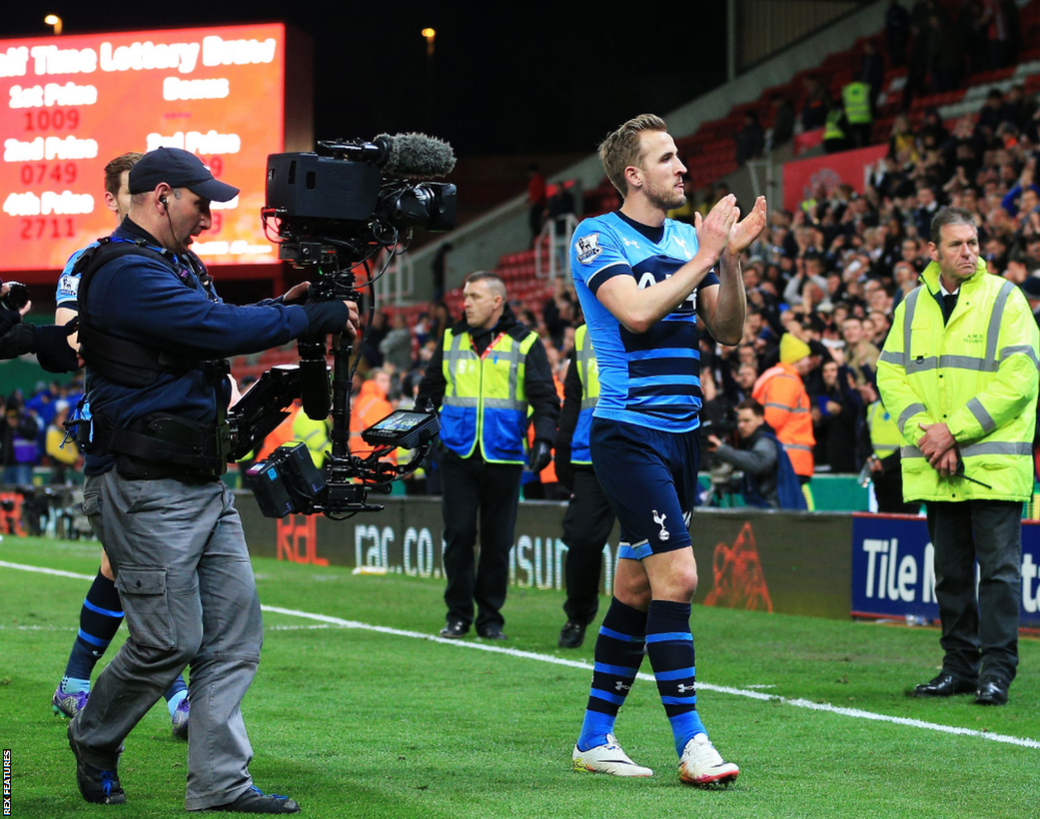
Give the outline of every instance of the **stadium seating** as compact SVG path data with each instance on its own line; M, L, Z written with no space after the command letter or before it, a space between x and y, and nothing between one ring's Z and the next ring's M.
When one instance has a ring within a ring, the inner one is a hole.
M867 41L872 42L879 52L885 53L884 31L857 40L851 49L825 56L816 67L799 71L784 82L765 89L757 99L734 105L725 117L702 123L694 133L676 141L695 189L716 183L737 169L735 133L743 126L745 113L753 111L764 128L772 127L775 114L768 98L779 92L800 112L804 102L806 77L815 76L824 80L832 99L839 100L842 88L858 74ZM952 127L960 116L980 110L991 88L1005 90L1020 83L1028 94L1040 93L1040 2L1031 2L1020 10L1024 46L1015 67L976 73L966 78L961 89L914 98L907 112L913 125L917 124L927 109L936 108L947 127ZM494 269L506 284L511 301L540 315L542 305L552 294L551 282L536 276L536 252L542 254L541 268L547 265L549 248L541 244L538 248L503 253ZM903 110L902 101L907 78L907 67L887 69L878 102L878 115L873 127L872 142L881 143L888 139L895 116ZM584 192L583 213L587 216L615 210L621 203L615 188L604 179L601 184ZM294 348L252 361L235 361L235 373L261 372L272 364L294 360ZM389 316L401 311L412 328L429 307L425 304L383 307ZM462 314L462 288L455 288L445 295L445 302L454 318ZM960 8L957 0L942 0L942 5L955 13Z

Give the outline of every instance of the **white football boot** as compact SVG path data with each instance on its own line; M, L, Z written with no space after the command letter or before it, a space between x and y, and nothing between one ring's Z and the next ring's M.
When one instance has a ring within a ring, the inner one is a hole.
M726 784L735 781L740 772L738 766L732 763L725 762L704 733L698 733L686 745L680 758L679 773L682 781L695 785Z
M576 744L572 754L572 763L575 771L596 772L628 777L649 777L653 775L653 770L635 764L619 746L613 734L607 734L607 744L594 747L586 751L580 751Z

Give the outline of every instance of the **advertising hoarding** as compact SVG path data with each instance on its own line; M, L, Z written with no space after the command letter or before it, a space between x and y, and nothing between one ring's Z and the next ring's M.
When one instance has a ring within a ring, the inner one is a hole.
M938 622L939 613L935 595L934 546L929 539L925 518L899 515L871 515L855 514L853 518L852 559L852 613L858 616L912 618ZM1024 521L1022 535L1022 597L1020 613L1020 626L1030 628L1040 628L1040 584L1038 574L1040 563L1040 523Z

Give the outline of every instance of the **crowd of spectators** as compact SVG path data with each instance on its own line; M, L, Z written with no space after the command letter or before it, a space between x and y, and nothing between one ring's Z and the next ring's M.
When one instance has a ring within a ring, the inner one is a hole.
M959 119L950 132L932 110L916 126L903 116L894 123L888 155L876 166L865 194L858 194L848 185L816 190L794 213L773 207L768 227L743 260L749 312L742 342L734 347L719 346L707 337L701 347L705 417L720 417L750 395L756 379L777 361L780 338L788 332L811 345L814 366L804 381L812 402L817 470L856 474L870 451L859 445L867 407L875 399L874 382L877 358L890 328L895 307L917 284L918 275L930 261L928 244L931 219L942 205L962 206L976 215L982 252L991 273L1040 293L1040 186L1034 181L1040 144L1038 104L1015 87L1006 94L994 91L982 112ZM363 347L367 366L388 366L395 374L393 392L412 383L452 316L443 304L435 304L410 330L400 317L377 317ZM583 320L571 285L557 278L552 295L540 306L518 302L512 306L520 319L540 335L561 384L573 346L574 329ZM697 194L697 205L677 218L691 218L694 210L710 207L713 197Z
M886 15L886 44L892 66L908 66L907 84L904 90L903 105L908 108L912 97L927 93L940 93L958 88L966 74L1002 68L1012 65L1021 45L1021 30L1018 6L1014 0L964 0L955 6L934 0L916 0L908 11L896 0L892 0Z
M902 114L893 122L886 155L873 170L863 195L846 185L817 189L793 213L771 205L769 225L742 261L749 308L743 341L728 348L704 338L701 349L705 418L720 418L750 396L756 379L777 361L781 336L788 332L811 345L814 366L804 381L812 402L816 470L857 473L869 451L860 446L867 405L874 399L875 364L890 327L894 308L917 284L917 277L930 260L928 246L930 220L942 205L960 206L975 214L982 251L990 272L1023 286L1035 307L1040 299L1040 185L1035 173L1040 150L1040 104L1017 85L1004 92L993 89L979 113L962 116L950 129L932 108L917 122ZM377 370L390 374L389 402L408 405L438 340L457 318L444 301L435 301L416 319L399 310L375 311L360 344L359 386L367 373ZM972 47L964 51L969 71L1004 64L1017 46L1013 30L1007 43L996 36L1013 16L1012 3L970 0L951 16L937 2L917 2L908 14L892 0L886 57L896 67L912 57L914 43L934 36L921 31L925 21L933 32L958 25ZM41 385L28 400L15 393L2 402L6 420L0 447L5 483L21 483L33 466L71 467L67 453L48 453L48 431L58 411L76 403L79 386ZM564 277L555 279L551 295L543 301L515 300L511 305L518 318L539 334L560 385L573 352L574 330L583 321L573 288ZM813 77L800 116L802 128L820 127L826 115L828 96L823 84ZM711 189L688 191L688 205L668 215L690 221L730 191L721 182ZM765 135L752 115L742 144L749 157L761 152ZM793 107L776 94L771 101L781 114L775 127L789 135L794 119ZM866 54L864 71L876 69L875 53ZM544 217L545 199L531 203Z
M767 229L750 251L743 267L750 308L744 338L737 348L720 348L707 341L702 347L702 385L708 401L733 406L748 395L753 372L760 374L776 361L780 337L788 332L811 344L816 362L805 383L813 403L816 466L838 472L857 472L864 456L855 446L873 390L876 361L890 327L895 306L917 285L917 277L930 260L928 245L931 219L942 205L964 207L975 215L982 253L990 273L1022 286L1027 298L1040 291L1040 192L1035 179L1040 142L1038 105L1015 86L1006 95L994 89L978 116L966 115L949 132L933 110L915 128L905 116L894 123L887 156L878 165L864 194L856 194L848 184L815 191L794 213L774 209Z
M880 117L879 98L886 85L886 70L907 67L898 100L902 112L908 112L916 98L962 89L968 76L1013 65L1023 45L1019 8L1016 0L961 0L957 3L934 0L916 0L907 7L898 0L891 0L886 12L884 40L865 40L850 83L840 90L827 86L828 78L816 73L805 76L797 117L793 103L779 90L768 96L773 115L771 129L763 129L754 110L744 112L744 122L735 134L736 162L741 165L790 140L796 132L824 131L824 147L829 153L870 144L873 122ZM858 108L853 114L857 88L869 99L869 108ZM1013 105L1023 96L1020 88L1011 91L1003 104Z
M50 467L50 482L63 483L70 479L69 469L80 466L80 454L74 441L70 440L62 447L65 435L62 425L70 410L76 406L82 396L82 381L78 380L64 384L39 382L28 399L19 389L0 399L0 408L4 421L0 434L0 464L2 468L2 483L15 486L27 486L33 484L33 470L40 466Z

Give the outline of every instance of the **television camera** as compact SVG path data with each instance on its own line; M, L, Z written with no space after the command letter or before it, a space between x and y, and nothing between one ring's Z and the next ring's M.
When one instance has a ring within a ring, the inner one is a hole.
M307 297L312 301L345 300L361 302L355 271L362 266L370 274L361 288L368 287L385 271L403 238L406 243L414 228L443 232L455 226L456 189L453 184L427 180L451 173L455 160L451 147L443 141L420 134L380 135L372 141L319 141L317 152L272 154L268 158L265 207L261 211L265 229L278 245L280 258L308 271L312 283ZM313 420L332 416L331 447L324 472L316 469L304 444L281 448L266 461L252 465L245 473L265 516L282 517L290 513L323 513L335 519L384 508L366 501L369 491L389 492L391 482L415 471L429 452L439 430L439 419L432 411L396 411L361 434L374 451L365 458L350 454L349 441L353 346L348 336L333 336L331 381L326 358L326 337L299 338L300 366L277 367L265 373L229 412L234 460L243 457L287 416L286 407L301 397L304 411ZM408 464L396 465L380 459L400 446L415 452ZM372 260L385 249L387 259L382 271L372 276ZM375 311L370 299L369 317Z

